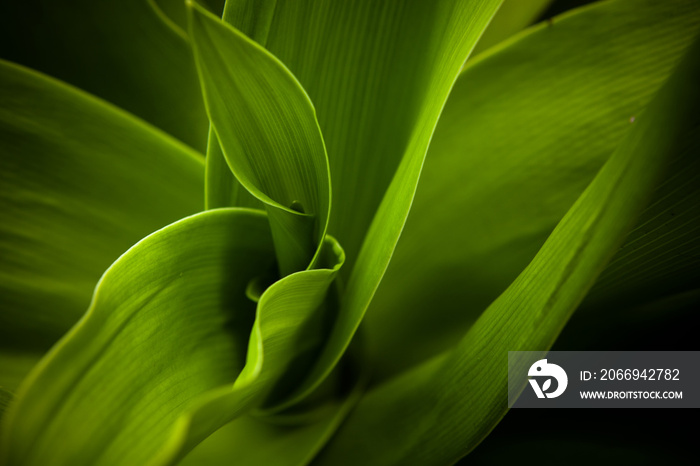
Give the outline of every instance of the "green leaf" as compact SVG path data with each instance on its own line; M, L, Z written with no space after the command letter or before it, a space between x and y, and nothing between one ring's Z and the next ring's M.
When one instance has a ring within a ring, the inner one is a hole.
M236 458L236 465L296 466L310 463L338 427L349 411L357 402L365 385L366 377L362 374L353 374L353 364L357 366L361 361L354 355L357 360L347 365L342 364L337 367L334 374L325 381L323 389L331 392L331 397L321 397L321 408L316 407L310 415L306 414L299 418L278 415L273 420L259 415L247 415L235 420L210 436L185 457L181 465L217 465L230 458ZM355 372L364 370L360 367L355 367ZM313 403L319 404L318 397Z
M2 428L2 422L3 416L6 410L10 404L13 398L12 393L0 386L0 431Z
M263 383L265 378L280 380L275 390L284 396L288 390L299 382L298 378L304 374L304 368L314 360L321 346L325 341L329 326L338 310L338 297L335 289L329 290L345 260L344 251L334 238L326 236L319 260L319 269L296 273L274 283L265 290L260 299L258 306L258 317L251 335L248 359L250 369L255 368L256 383ZM294 334L294 339L290 338L290 334Z
M10 358L19 357L25 350L34 353L45 350L73 325L88 306L93 289L103 271L129 247L144 236L167 224L202 209L202 158L187 147L138 119L71 87L19 66L0 61L0 352L7 352Z
M260 209L264 209L264 204L250 194L237 180L229 168L214 130L210 129L209 141L207 147L205 182L205 205L206 209L210 209L228 207L246 207Z
M147 0L166 23L179 35L186 37L188 28L187 6L185 0ZM197 0L199 4L216 15L221 16L224 6L225 0Z
M505 0L475 47L472 55L475 56L484 51L502 42L506 39L530 25L534 22L553 0L530 0L526 1L518 0Z
M218 139L214 131L210 128L209 142L207 147L206 194L207 208L212 208L234 206L264 208L264 204L250 194L240 183L229 169ZM228 14L236 17L236 21L232 23L242 32L264 46L269 26L269 22L274 11L275 0L267 1L248 3L231 1L226 3Z
M185 38L178 35L162 19L150 0L40 0L29 2L14 2L5 4L0 19L0 57L35 69L67 82L107 100L148 121L195 148L204 151L208 125L190 49ZM160 4L179 4L181 0L163 0Z
M604 1L533 28L518 40L469 62L454 88L437 127L407 225L366 319L369 346L378 378L387 377L454 345L480 314L528 264L559 221L613 151L630 126L630 118L639 114L689 43L700 22L700 5L694 1L642 1Z
M290 402L302 398L318 384L331 370L343 354L358 327L387 267L409 211L427 148L434 128L448 94L465 59L497 6L498 2L472 2L453 4L446 2L438 8L440 29L439 39L433 42L435 62L430 74L421 106L401 163L367 234L361 251L343 294L337 319L330 333L328 341L312 371L294 395L290 398Z
M224 10L224 20L259 42L291 70L309 95L314 104L328 153L333 189L333 207L328 231L343 245L348 257L343 278L349 278L368 228L405 153L420 148L410 148L418 132L431 132L433 122L424 119L428 107L435 113L442 105L450 84L437 85L437 81L452 82L456 68L461 67L469 51L500 4L500 0L379 1L359 0L350 2L301 0L291 2L248 0L228 0Z
M282 276L308 267L317 253L326 230L330 211L330 182L327 156L313 106L300 84L278 60L244 35L196 5L191 4L190 29L207 110L228 164L242 185L267 205Z
M339 423L337 417L328 417L314 423L298 426L277 425L251 416L246 416L233 422L219 430L192 451L180 464L184 466L218 466L234 458L236 466L296 466L307 464L327 440L329 428L333 432L333 423Z
M700 278L700 193L700 164L698 158L690 155L700 153L700 134L688 139L684 150L685 156L678 157L671 166L664 182L654 194L654 201L642 214L636 228L632 231L621 249L603 273L583 305L588 309L616 309L644 304L671 295L685 292L696 288Z
M7 418L8 427L2 440L3 464L105 464L118 458L124 463L145 464L168 437L172 424L186 411L192 409L195 398L208 391L233 383L245 360L247 339L256 305L245 297L246 282L270 267L273 257L271 240L264 215L253 211L235 210L216 210L184 219L142 240L110 267L100 281L90 309L84 318L41 363L19 390L17 400Z
M279 15L277 8L277 0L259 0L255 1L243 0L231 0L226 2L223 14L223 19L230 24L231 24L244 34L264 47L266 46L270 31L275 15Z
M135 245L107 270L95 292L91 308L81 322L44 359L20 388L14 409L8 414L8 429L2 440L2 464L108 464L116 458L128 464L170 464L222 425L262 403L280 383L288 383L289 368L317 345L314 339L324 321L326 293L343 262L343 252L332 238L325 241L320 263L330 268L298 272L275 283L261 296L257 306L246 296L250 282L267 275L274 264L273 245L265 213L246 209L219 209L189 217L154 233Z
M16 342L8 347L3 347L0 351L0 386L12 391L16 390L24 378L43 356L43 351L20 348L15 348L19 345Z
M650 197L668 164L677 157L696 157L684 151L688 138L696 138L700 129L700 115L695 111L700 103L700 40L691 49L681 65L659 92L603 168L561 221L533 260L511 285L484 313L456 347L440 356L379 386L364 397L320 457L318 464L440 464L453 462L470 451L487 435L507 410L507 351L547 350L622 242Z
M327 319L326 312L337 312L332 303L332 295L327 293L344 261L344 253L335 240L329 237L324 243L319 263L327 268L298 272L287 276L267 288L259 300L254 324L250 336L245 364L232 387L222 387L202 399L194 411L174 425L170 439L154 460L152 464L173 464L205 438L227 423L255 408L264 414L265 402L275 401L275 390L295 381L298 368L296 364L304 359L314 349L320 330ZM331 413L338 408L330 406Z

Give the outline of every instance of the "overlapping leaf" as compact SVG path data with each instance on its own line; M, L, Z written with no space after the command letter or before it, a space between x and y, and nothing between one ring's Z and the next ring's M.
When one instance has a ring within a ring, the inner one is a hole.
M183 220L148 237L129 250L103 276L87 315L35 370L20 392L7 421L9 426L2 440L3 464L108 464L116 459L133 464L144 464L164 442L173 423L187 410L193 408L194 398L209 390L233 383L245 360L247 339L254 313L254 304L245 297L245 287L249 280L264 272L274 258L266 220L263 215L241 211L213 211Z
M203 466L220 464L222 459L235 458L238 465L295 466L308 464L322 448L356 402L364 387L365 378L360 373L355 383L346 380L359 374L353 374L357 369L340 366L336 368L338 377L328 377L323 390L331 392L331 396L316 401L322 401L310 415L304 414L302 419L281 418L277 417L273 422L259 415L250 415L239 418L216 432L193 450L182 462L183 466L192 465Z
M250 416L239 419L220 429L194 450L180 464L184 466L217 466L231 458L235 458L236 464L242 466L264 465L269 466L296 466L308 464L313 457L323 446L348 411L341 406L335 413L316 422L290 426L271 423L259 418Z
M407 216L433 130L458 71L500 2L481 0L446 0L442 2L256 2L231 0L224 15L239 31L192 5L189 25L211 121L207 168L207 208L231 205L265 206L269 213L238 209L215 210L183 220L148 237L119 259L105 274L88 315L44 361L20 390L2 437L0 460L8 464L107 464L112 462L170 464L228 421L259 407L258 415L276 414L305 398L323 383L335 387L331 373L344 353L384 273ZM620 242L652 188L667 151L679 154L678 174L697 145L676 146L676 135L698 122L696 117L664 121L677 108L690 109L695 93L685 102L670 91L629 139L603 169L519 279L486 312L456 349L373 391L318 462L336 464L374 461L378 464L452 462L480 440L503 414L503 373L495 369L505 349L549 345ZM334 400L312 425L281 428L245 416L222 433L225 444L276 446L275 460L309 462L355 400L351 395L344 403ZM599 116L614 122L609 138L625 131L617 113L635 104L630 94L642 95L639 109L670 68L698 18L696 5L680 0L655 7L660 13L659 42L671 48L658 70L631 81L615 80L625 92L618 108L596 111L560 131L579 131ZM533 225L533 238L550 228L611 151L612 143L604 137L594 157L575 162L587 172L580 175L563 162L564 170L577 180ZM494 129L504 112L493 78L508 73L495 54L473 65L472 81L487 90L486 97L463 97L458 100L481 103L465 114L478 119L491 104ZM62 137L63 128L51 114L48 131L37 129L41 148L59 140L82 158L91 151L111 155L123 150L121 126L106 122L118 139ZM189 156L182 171L202 168L195 155L148 127L134 139L158 152L159 142ZM346 289L333 284L345 257L337 241L325 235L328 222L352 254ZM679 244L697 231L684 215L671 231ZM675 198L698 194L690 174L681 187L659 191ZM312 102L285 64L298 76L318 107L320 124L329 139L330 167ZM82 205L84 191L63 188L60 206ZM673 200L648 211L651 224L668 209L693 203ZM173 10L164 20L175 34L183 35L181 11ZM7 127L20 134L35 134L29 117ZM640 16L629 15L624 30L651 28ZM506 262L504 276L529 259L527 253ZM528 148L552 156L540 143L554 134L546 132ZM446 133L463 131L461 107ZM251 462L268 462L272 449L247 456ZM667 232L657 229L660 242L648 241L648 249L667 244ZM165 192L187 197L177 179ZM451 207L452 200L433 208L437 220ZM333 173L335 199L332 219L329 171ZM615 12L620 2L611 2L594 11ZM78 106L84 124L104 124L84 117L91 113ZM110 171L112 175L130 172L129 162ZM550 200L549 185L532 191ZM526 174L524 157L511 165ZM688 78L674 85L689 89L693 80ZM64 103L49 99L48 113ZM604 20L594 32L610 33ZM90 191L105 185L99 174ZM121 218L107 205L110 221ZM445 151L464 142L446 141ZM276 278L275 266L285 277L269 286ZM560 110L564 95L549 108ZM528 55L514 45L516 58ZM267 442L282 432L290 437Z
M177 33L186 37L188 30L188 23L187 2L183 0L147 0L150 4L161 16L164 21ZM198 4L203 6L216 15L221 16L225 2L225 0L197 0Z
M441 107L444 96L437 90L436 80L453 81L451 66L460 66L500 3L500 0L448 0L421 2L361 0L350 2L304 0L289 2L246 0L229 0L224 8L224 20L258 40L294 73L314 104L328 153L333 190L333 203L329 231L342 244L348 255L344 276L349 277L370 223L418 127L426 124L423 120L425 107L431 105Z
M104 274L87 315L41 363L20 390L10 413L0 448L2 464L110 464L116 460L132 464L163 464L172 462L225 423L260 404L283 378L292 363L309 349L308 328L342 262L342 251L329 240L324 256L331 268L295 273L276 283L262 295L257 309L246 293L250 281L267 274L275 259L267 220L262 212L237 209L220 209L189 217L151 235L129 250Z
M241 184L229 169L218 139L214 130L210 128L209 140L207 149L206 164L206 198L207 208L212 208L234 206L247 206L263 208L264 204L250 194ZM229 16L236 7L242 8L235 13L237 20L233 23L237 29L255 41L264 46L267 38L267 28L270 17L274 10L274 2L259 1L254 3L236 2L228 2Z
M0 351L0 387L13 393L32 368L41 358L45 351L41 348L26 348L31 345L12 343L2 347ZM25 338L31 341L33 336L29 335Z
M12 393L5 389L0 386L0 430L2 427L2 419L5 411L9 405L13 397Z
M620 146L562 220L529 265L510 286L484 313L454 349L380 386L365 396L319 459L318 464L440 464L454 462L473 448L493 427L507 410L507 351L548 349L571 314L622 242L647 202L671 161L678 157L696 157L686 151L688 138L695 139L700 128L700 117L695 110L700 102L700 91L696 85L700 77L700 41L693 46L681 65L637 121Z
M244 35L194 4L191 9L191 33L207 109L223 153L238 181L267 206L282 275L307 268L317 253L326 230L330 211L330 185L328 161L312 103L292 74L274 57Z
M210 130L209 141L207 147L205 177L205 208L210 209L228 207L247 207L251 208L264 209L264 204L249 193L240 183L235 177L228 166L215 132L212 127Z
M136 118L82 92L24 68L0 61L0 338L1 384L14 388L18 379L34 360L75 323L88 306L93 289L104 270L130 246L146 235L180 218L202 209L203 165L201 157L177 141Z
M206 147L207 123L191 52L185 38L175 32L163 21L156 3L162 8L171 11L173 6L183 7L180 0L58 0L42 0L30 2L13 2L4 4L0 16L0 58L19 63L58 78L109 101L146 120L202 152Z
M455 344L483 309L504 290L534 256L556 224L616 146L629 126L631 117L638 116L700 26L700 9L697 2L680 0L662 2L625 0L599 3L538 26L516 41L468 64L458 80L436 130L407 225L387 273L367 315L367 327L376 373L385 377Z
M238 376L232 388L224 387L208 395L190 415L173 426L170 440L153 460L153 464L170 464L177 461L201 441L230 421L256 408L264 409L268 403L274 405L276 391L296 382L299 361L303 363L316 348L328 313L336 312L332 294L328 294L329 289L344 261L344 253L334 239L328 238L322 247L319 265L324 268L294 273L274 283L259 298L255 320L248 343L245 366ZM348 407L347 402L331 399L326 406L321 406L325 416L312 431L323 435L326 431L335 427ZM300 445L296 448L301 451L308 447L310 453L319 440L312 435L308 438L310 445ZM246 295L250 298L250 290L246 289Z
M537 18L553 0L531 0L527 1L517 0L504 0L498 11L473 50L472 56L475 56L488 49L498 44L533 23Z
M394 179L393 188L385 197L386 201L365 244L361 268L353 274L328 344L311 374L292 400L304 395L323 379L340 357L357 327L387 265L409 208L426 148L436 121L456 74L500 2L464 1L424 5L401 2L378 5L374 3L349 5L337 11L338 5L329 3L313 4L313 15L309 14L311 6L303 2L275 5L274 15L259 15L270 22L258 28L266 31L264 45L296 73L318 109L319 120L328 146L334 189L333 217L339 224L330 226L346 249L354 252L400 159L404 164ZM232 2L224 9L224 19L235 25L251 11L245 2ZM431 47L435 52L415 57L414 41L433 36ZM370 41L379 55L371 58L360 53L361 45ZM292 26L308 18L314 20L314 27L302 28ZM306 43L325 44L323 49L305 48ZM343 26L325 20L342 18ZM382 67L382 60L392 63L397 67ZM375 74L376 80L367 83L364 78ZM386 118L385 113L390 107L393 115Z
M654 201L643 213L637 226L594 287L583 306L601 310L635 306L696 289L700 274L700 166L698 158L690 155L700 153L700 137L688 139L683 155L674 161L664 182L654 194Z
M368 232L343 294L337 319L334 323L327 343L309 376L290 399L290 403L303 397L322 381L341 357L360 323L388 264L410 208L426 150L436 123L452 85L463 63L497 6L499 2L477 1L453 2L448 1L435 5L431 13L435 54L431 56L430 66L421 71L425 74L420 92L416 91L418 96L416 114L411 126L399 167L387 191ZM368 182L372 179L374 166L368 161ZM363 212L356 210L351 215L361 223ZM411 21L418 21L418 17L411 16ZM351 230L358 234L358 230L354 226ZM422 31L425 23L418 28ZM417 10L409 14L419 14Z

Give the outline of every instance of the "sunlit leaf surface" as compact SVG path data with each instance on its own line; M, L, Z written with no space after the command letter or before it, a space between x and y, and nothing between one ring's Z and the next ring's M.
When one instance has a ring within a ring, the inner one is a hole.
M531 262L509 287L488 308L454 348L372 390L364 397L318 460L318 464L449 464L473 449L507 411L507 351L547 350L629 232L672 161L697 155L685 151L688 139L697 137L700 126L700 117L695 110L700 102L700 92L696 84L700 78L700 44L699 40L692 47L679 67L635 123L615 152L560 222ZM380 447L391 443L390 450Z
M457 81L434 135L411 213L387 273L367 315L367 326L377 374L384 377L441 351L458 341L479 314L505 289L535 255L551 231L614 150L631 125L630 119L639 115L686 48L700 25L700 4L693 1L620 1L597 4L538 26L518 40L469 64ZM686 183L670 200L666 194L655 195L665 203L682 202L697 209L700 204L687 194L696 185ZM682 175L688 181L698 174L697 168ZM684 185L671 180L666 192Z
M558 344L566 346L603 333L631 334L648 320L671 322L697 305L700 273L700 115L700 42L691 46L700 29L698 0L610 0L570 11L520 32L544 11L561 11L562 0L335 1L331 0L110 0L40 1L5 4L0 13L0 459L1 465L328 465L453 464L479 444L507 412L506 361L508 350L549 350L576 309L577 317Z
M204 160L200 156L176 140L104 102L40 74L6 62L0 63L0 246L0 352L44 351L75 323L87 308L97 281L106 268L134 243L159 228L202 209Z

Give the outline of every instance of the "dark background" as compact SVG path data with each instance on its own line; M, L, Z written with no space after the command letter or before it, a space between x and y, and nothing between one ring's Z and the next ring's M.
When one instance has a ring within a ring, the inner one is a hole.
M485 465L500 465L511 461L517 464L616 465L651 465L698 464L697 449L697 409L514 409L509 411L484 442L458 464ZM575 314L554 346L552 350L604 350L653 351L698 350L696 331L700 322L697 311L697 294L689 294L685 305L665 314L662 309L655 309L653 319L647 318L647 308L621 310L622 315L643 314L631 321L622 318L612 324L595 325L599 320L589 314Z
M698 465L697 445L697 409L515 409L509 411L488 437L470 454L457 464L464 465L540 464L545 465ZM700 326L698 313L700 298L699 293L689 293L669 301L662 301L650 306L625 309L623 304L615 317L588 309L575 313L552 349L562 351L663 351L698 350L697 330ZM568 10L592 2L584 0L556 0L539 19L544 20Z

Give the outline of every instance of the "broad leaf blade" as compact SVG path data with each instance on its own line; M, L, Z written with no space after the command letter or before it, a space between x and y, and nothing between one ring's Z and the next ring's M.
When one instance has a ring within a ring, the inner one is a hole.
M381 1L363 0L349 2L305 0L289 1L228 0L224 12L224 19L257 40L291 70L308 93L315 107L328 152L333 188L333 204L329 232L338 239L347 253L348 262L343 273L345 280L349 277L372 219L418 127L426 125L422 115L426 106L441 106L444 96L434 90L436 75L452 83L452 63L459 67L499 4L500 0ZM259 12L255 28L250 28L250 15ZM455 35L468 36L468 45L463 45ZM450 54L450 66L443 59Z
M205 184L205 205L206 209L222 208L227 207L247 207L260 209L264 209L264 204L254 197L240 184L231 171L227 164L218 139L214 130L210 128L209 140L207 146Z
M3 5L0 17L0 58L20 63L70 83L109 101L146 120L200 151L205 148L208 125L190 49L185 38L178 35L164 22L153 7L154 0L42 0L35 2L14 2ZM180 0L163 0L161 4L181 3Z
M0 386L0 431L2 430L2 426L3 416L8 407L13 399L12 393Z
M187 36L188 25L187 2L183 0L147 0L150 4L161 16L164 21L178 34L185 37ZM221 16L224 6L225 0L197 0L198 3L216 15Z
M638 115L691 41L693 32L700 24L700 5L694 1L624 1L601 2L534 27L517 41L468 63L456 84L436 129L407 225L366 319L375 372L381 379L453 346L478 316L529 263L558 222L612 152L631 125L630 118ZM407 350L405 341L414 342Z
M326 230L330 211L330 182L327 156L313 106L303 89L291 73L273 56L241 33L199 7L192 5L190 27L207 110L229 166L243 186L268 206L282 275L305 269L316 254Z
M40 348L35 350L12 347L17 344L7 346L0 349L0 386L13 392L17 389L24 378L42 357L44 353ZM28 335L25 339L31 339Z
M143 239L110 267L99 283L89 313L50 353L23 384L1 448L3 464L110 464L116 458L128 464L172 464L207 436L231 420L264 403L275 390L295 382L293 369L321 344L327 312L338 312L326 293L343 263L343 251L331 237L325 241L320 263L325 268L294 273L271 285L256 304L248 298L250 282L268 275L275 262L268 222L263 212L246 209L216 209L181 220Z
M218 466L229 463L233 457L237 466L296 466L308 464L310 458L321 448L328 437L328 431L333 431L342 416L342 412L335 417L330 416L317 422L299 426L289 426L274 424L252 416L247 416L232 422L215 433L196 448L178 464L184 466Z
M599 309L610 309L640 305L668 296L696 289L700 276L700 186L700 160L691 154L700 154L700 136L688 138L687 145L683 150L685 154L674 161L664 182L654 194L654 201L642 214L637 226L601 276L584 305L588 308Z
M223 152L214 131L211 127L207 152L207 176L206 195L208 208L235 206L254 206L262 208L263 204L250 194L240 183L228 168ZM240 31L261 45L265 45L271 19L274 12L276 0L262 0L254 2L246 2L230 1L226 3L228 22L232 24Z
M296 466L309 464L322 448L360 397L367 378L361 375L357 378L352 372L363 369L351 367L356 363L351 362L347 365L339 365L336 369L337 373L327 379L325 390L330 390L332 397L323 399L321 406L317 406L310 415L303 414L299 419L280 417L270 422L269 418L262 417L258 414L245 416L235 420L209 437L184 458L183 465L217 465L235 458L238 466ZM341 382L348 377L355 378L356 382L349 384Z
M530 0L526 1L518 0L505 0L477 44L472 55L475 56L484 51L504 41L504 40L532 24L553 0Z
M436 51L434 66L430 68L424 98L400 165L387 191L364 241L362 249L352 271L340 305L340 310L326 345L311 373L291 400L300 399L315 387L332 369L344 352L357 329L387 267L411 205L427 148L438 118L459 70L499 2L473 2L449 3L439 4L437 13L441 26L439 38L433 45Z
M700 41L693 45L681 65L657 95L614 154L562 220L530 264L511 285L484 313L453 350L376 388L363 399L320 458L319 464L437 464L454 462L473 448L487 435L507 410L507 351L547 350L622 242L639 215L671 160L679 156L694 156L683 152L687 137L696 137L700 124L700 117L695 110L700 102L700 91L696 85L700 77Z
M245 360L248 334L253 321L255 304L244 295L247 282L270 266L273 259L271 239L264 214L239 210L217 210L187 218L149 236L128 251L103 276L87 315L42 362L20 389L2 437L2 464L107 464L119 459L121 463L144 464L162 447L179 417L194 407L196 398L209 391L233 383Z
M106 268L139 239L173 221L202 209L202 158L182 144L138 119L71 87L16 65L0 61L0 311L0 347L41 351L51 345L77 320L87 307L95 284Z
M328 290L344 262L344 253L335 240L327 238L323 245L320 263L323 268L298 272L287 276L267 288L259 300L246 354L246 363L232 387L223 387L208 395L186 416L173 426L169 441L153 460L153 464L173 464L200 442L225 424L255 408L266 408L266 403L274 405L276 390L296 381L299 361L304 362L309 352L313 352L324 333L324 323L330 314L337 312L332 297ZM343 415L342 402L340 406L325 407L331 418ZM307 446L300 445L298 449L312 448L316 442L312 441ZM318 432L325 432L325 427Z

